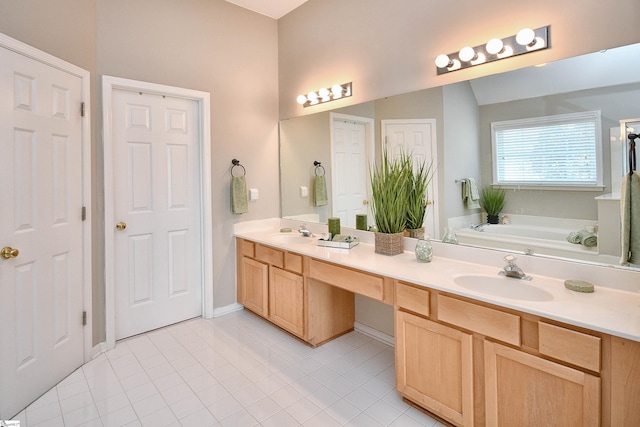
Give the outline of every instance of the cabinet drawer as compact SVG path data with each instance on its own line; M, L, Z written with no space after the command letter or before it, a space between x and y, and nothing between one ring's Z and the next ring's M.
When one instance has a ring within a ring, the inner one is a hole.
M407 285L400 282L396 282L395 291L396 289L395 301L398 306L411 311L428 317L430 314L430 295L429 290Z
M301 274L303 273L303 259L301 255L286 252L284 255L284 269L290 271Z
M438 305L437 315L439 320L494 338L513 345L520 346L521 342L520 327L520 320L519 316L503 312L497 310L452 298L440 294L437 301Z
M539 350L541 354L597 372L600 372L600 338L543 322L539 322Z
M241 255L253 258L255 257L255 243L253 242L242 239L237 239L237 243L239 246L240 251Z
M310 264L309 277L343 289L379 300L383 301L383 279L380 277L338 266L311 259Z
M259 244L256 244L255 251L255 258L263 262L282 268L284 267L284 253L283 251Z

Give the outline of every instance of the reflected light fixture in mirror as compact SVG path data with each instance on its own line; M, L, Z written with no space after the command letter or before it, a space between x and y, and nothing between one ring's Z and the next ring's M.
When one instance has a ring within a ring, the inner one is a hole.
M490 40L484 45L472 47L468 46L463 48L458 53L444 54L439 55L436 59L437 74L442 74L488 62L490 62L517 55L548 48L549 46L549 26L534 29L526 28L519 31L516 35L508 37L502 39L496 38Z
M299 95L297 98L297 102L305 107L316 105L346 97L350 97L352 94L352 82L342 84L335 84L329 89L325 87L320 89L316 92L312 91L305 95Z

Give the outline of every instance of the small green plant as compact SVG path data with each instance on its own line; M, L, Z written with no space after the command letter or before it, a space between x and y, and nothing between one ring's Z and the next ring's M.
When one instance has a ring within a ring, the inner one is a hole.
M414 167L412 157L402 154L403 160L408 169L407 188L406 229L419 229L423 226L428 206L427 202L428 198L428 186L432 179L434 171L432 163L426 164L426 161L419 162Z
M482 191L481 200L481 204L482 208L486 211L488 216L498 216L502 210L504 206L505 202L505 190L499 187L485 187Z
M371 171L371 192L372 190L371 206L374 219L378 232L382 233L391 234L400 233L404 231L406 227L407 188L409 176L406 165L407 161L405 155L395 159L390 158L388 153L384 149L380 164L375 169Z

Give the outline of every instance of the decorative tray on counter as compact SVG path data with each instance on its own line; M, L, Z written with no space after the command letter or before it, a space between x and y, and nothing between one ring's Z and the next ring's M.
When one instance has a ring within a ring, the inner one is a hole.
M350 249L358 245L359 241L354 236L353 240L341 241L336 241L320 239L317 241L317 245L320 246L337 248Z

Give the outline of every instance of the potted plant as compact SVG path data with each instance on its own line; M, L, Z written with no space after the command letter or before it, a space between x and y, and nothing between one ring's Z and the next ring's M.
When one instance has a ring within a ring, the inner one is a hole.
M406 227L407 185L409 177L407 170L407 159L404 155L396 159L390 158L389 154L384 149L380 164L371 173L371 207L377 231L375 235L375 252L386 255L396 255L404 252L403 239L403 234Z
M407 189L406 226L409 237L418 238L424 238L424 222L428 206L428 186L433 177L433 172L432 163L427 164L424 160L414 165L411 156L406 156L405 164L408 168Z
M482 190L481 201L481 205L487 214L487 222L490 224L499 224L499 215L504 206L505 200L505 190L499 187L486 187Z

